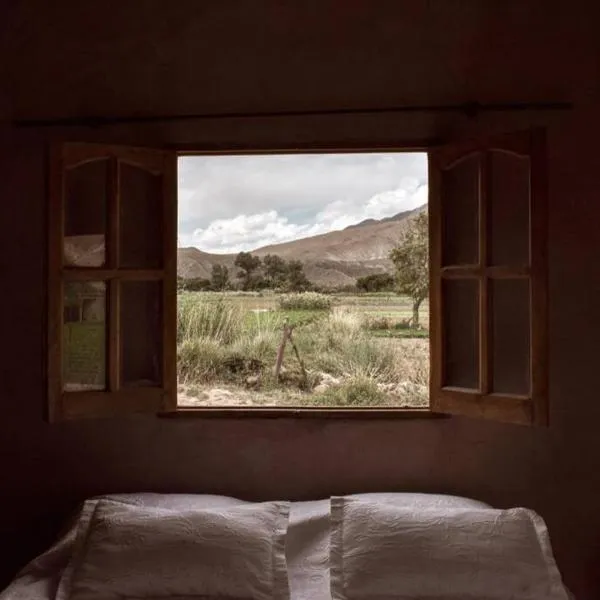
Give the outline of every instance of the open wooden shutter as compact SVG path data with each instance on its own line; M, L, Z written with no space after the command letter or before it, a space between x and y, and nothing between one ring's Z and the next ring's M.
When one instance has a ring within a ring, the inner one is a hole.
M84 417L95 417L174 410L176 406L176 157L174 153L154 150L85 144L66 144L51 149L49 193L48 330L48 416L51 421Z
M548 420L547 367L547 203L544 136L542 132L533 131L476 143L468 143L436 149L430 153L431 366L431 407L433 411L518 423L546 425Z

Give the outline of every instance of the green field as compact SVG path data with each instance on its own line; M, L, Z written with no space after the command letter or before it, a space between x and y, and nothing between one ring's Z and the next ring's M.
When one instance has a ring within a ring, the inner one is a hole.
M205 292L183 292L178 299L178 355L179 401L181 405L206 406L278 406L355 407L426 406L428 402L428 306L424 302L420 312L421 328L415 329L408 324L413 310L409 299L391 294L332 295L326 296L310 294L294 295L290 300L292 308L280 308L281 297L275 293ZM273 372L285 325L294 325L292 336L298 355L288 341L284 354L283 367L277 378ZM303 308L307 304L316 308ZM323 303L330 306L318 308Z

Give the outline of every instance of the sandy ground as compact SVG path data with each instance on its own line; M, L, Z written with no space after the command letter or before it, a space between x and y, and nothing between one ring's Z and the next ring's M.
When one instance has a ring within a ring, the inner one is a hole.
M252 390L237 386L188 386L180 385L178 395L178 405L186 407L257 407L272 406L283 407L306 406L306 399L309 394L294 390ZM403 406L406 402L407 392L414 391L414 384L404 382L399 384L380 384L380 389L394 398L398 398L398 405ZM426 390L418 389L421 393L426 395ZM412 407L424 407L413 403ZM317 386L315 392L323 391Z
M178 395L178 405L189 407L246 407L271 405L272 406L281 406L282 390L259 391L246 389L238 386L186 386L180 385ZM294 404L293 399L298 398L297 405L302 405L302 398L306 396L300 392L284 391L286 401L284 406L290 406Z

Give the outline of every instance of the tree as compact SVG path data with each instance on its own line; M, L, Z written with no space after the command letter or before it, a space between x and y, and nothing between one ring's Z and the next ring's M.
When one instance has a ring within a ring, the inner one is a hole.
M177 278L177 292L179 293L187 290L187 283L186 279L178 275Z
M263 263L264 276L266 281L266 286L273 288L282 287L287 279L288 269L286 261L277 255L271 255L269 254L264 256L262 261Z
M229 285L229 272L226 266L217 264L213 264L211 274L211 289L217 291L222 291L226 289Z
M298 260L292 260L287 263L287 287L289 291L305 291L311 288L311 284L304 272L302 262Z
M257 272L261 265L260 257L254 257L251 253L245 252L240 252L236 257L234 264L240 269L237 275L242 281L242 290L250 290L256 287L257 279Z
M211 283L209 279L201 278L194 278L186 280L186 291L206 291L210 289Z
M390 251L390 258L395 266L395 276L398 293L411 297L413 307L412 327L419 328L419 309L423 301L427 298L429 290L429 281L428 270L429 266L428 245L428 212L422 212L409 222L408 226L397 246Z
M388 273L378 273L358 278L356 282L356 286L360 291L369 292L392 291L395 283L394 277Z

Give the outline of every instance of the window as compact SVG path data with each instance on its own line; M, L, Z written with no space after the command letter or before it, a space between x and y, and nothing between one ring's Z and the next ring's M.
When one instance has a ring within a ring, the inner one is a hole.
M526 424L546 424L548 417L547 401L546 194L543 164L544 141L541 132L507 136L483 143L458 145L431 152L430 236L431 244L431 336L432 341L431 406L434 411L475 416Z
M94 145L68 144L52 150L50 173L48 294L48 411L50 420L172 410L175 406L176 381L175 366L175 332L173 327L176 317L175 295L176 277L176 162L172 153Z
M69 143L52 152L49 221L48 382L50 419L174 411L177 407L176 343L177 339L177 239L176 154L167 152ZM546 196L542 135L534 132L487 141L429 150L429 247L431 357L430 410L528 424L547 423L546 274Z
M428 250L428 169L426 152L383 152L187 155L178 160L178 404L191 407L302 408L429 409Z

